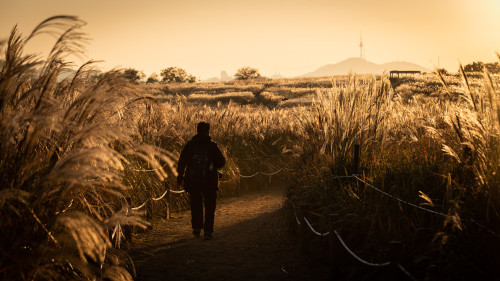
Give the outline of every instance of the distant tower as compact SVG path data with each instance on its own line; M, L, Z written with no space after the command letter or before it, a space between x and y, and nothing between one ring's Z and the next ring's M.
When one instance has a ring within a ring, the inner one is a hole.
M360 50L360 58L363 59L363 48L364 46L362 40L362 35L360 32L360 46L359 44Z
M226 71L221 71L221 75L220 80L223 81L227 81L231 80L231 78L227 73Z

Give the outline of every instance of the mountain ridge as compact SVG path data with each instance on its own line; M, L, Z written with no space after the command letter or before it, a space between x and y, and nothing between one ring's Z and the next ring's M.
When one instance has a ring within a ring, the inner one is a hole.
M431 72L431 70L422 66L418 65L414 63L403 61L395 61L382 64L378 64L368 61L365 59L353 57L354 58L349 58L334 64L328 64L320 67L314 71L298 76L299 77L316 77L336 75L345 75L351 72L358 74L381 74L385 71L386 72L393 70L415 70L425 72Z

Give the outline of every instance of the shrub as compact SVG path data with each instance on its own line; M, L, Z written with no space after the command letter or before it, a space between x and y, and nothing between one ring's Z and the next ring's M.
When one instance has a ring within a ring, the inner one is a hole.
M463 67L465 72L482 72L485 67L490 73L495 74L500 73L500 65L498 62L490 63L485 63L481 62L477 61L479 62L474 62L466 65Z
M238 80L244 80L260 78L261 76L258 70L254 68L248 67L244 67L239 69L238 69L235 75L235 78Z
M146 84L154 84L158 83L160 78L158 74L156 73L152 73L148 78L146 82Z
M133 83L138 84L145 76L143 72L132 68L127 68L129 69L124 69L123 71L125 78L129 80Z
M184 69L176 67L171 67L164 69L161 71L162 81L166 83L186 83L184 82L192 83L196 82L196 77L187 73Z

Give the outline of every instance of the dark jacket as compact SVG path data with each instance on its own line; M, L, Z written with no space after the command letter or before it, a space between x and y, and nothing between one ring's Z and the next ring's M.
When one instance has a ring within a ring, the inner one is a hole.
M177 169L178 175L177 182L180 184L184 183L184 189L189 192L192 191L214 191L218 190L218 176L217 169L222 168L225 164L225 158L215 142L211 141L211 137L207 136L202 136L197 134L185 145L180 155ZM187 172L190 168L190 163L194 153L195 149L198 146L206 147L208 154L208 162L213 165L213 169L207 172L207 177L203 180L191 178Z

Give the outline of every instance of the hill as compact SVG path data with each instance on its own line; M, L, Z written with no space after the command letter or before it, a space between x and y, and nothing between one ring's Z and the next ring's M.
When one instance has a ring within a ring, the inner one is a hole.
M383 64L378 64L359 58L349 58L335 64L331 64L323 66L312 72L310 72L298 77L316 77L336 75L344 75L353 72L357 74L380 74L386 71L388 72L392 70L418 70L424 72L430 72L431 70L413 63L401 61L391 62Z

